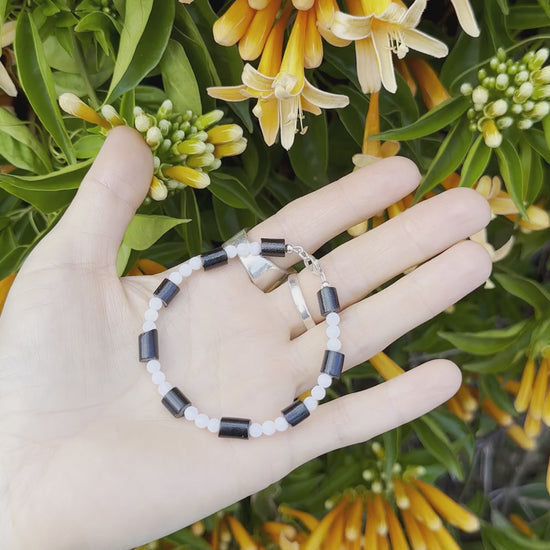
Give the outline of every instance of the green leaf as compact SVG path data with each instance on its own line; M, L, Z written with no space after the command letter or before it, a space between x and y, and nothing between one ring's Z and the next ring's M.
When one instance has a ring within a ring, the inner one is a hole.
M528 321L522 321L504 329L493 329L485 331L473 332L438 332L439 336L448 341L454 346L459 349L475 355L491 355L504 350L511 346L522 334L529 326Z
M128 125L132 127L134 126L134 118L135 96L135 89L132 89L123 94L120 104L120 113L121 117L125 120Z
M184 236L189 256L194 256L202 253L202 241L201 218L200 212L196 198L194 189L190 187L186 187L181 194L181 211L183 216L191 221L184 226Z
M131 247L122 242L118 250L116 264L117 274L119 277L123 275L126 271L126 270L132 251Z
M23 10L18 20L14 46L20 83L34 111L48 132L63 152L69 164L74 164L76 160L75 153L62 119L57 103L57 98L52 74L45 58L41 40L32 17Z
M513 30L518 30L537 29L550 26L550 14L548 14L538 6L534 5L522 5L512 6L510 11L510 15L507 19L509 28Z
M20 120L3 108L0 108L0 147L1 155L8 161L18 167L38 174L42 174L52 169L50 160L42 145L30 131L27 124Z
M29 244L16 247L7 254L3 255L2 259L0 259L0 280L4 279L4 278L13 273L19 269L26 255L30 248Z
M328 183L327 173L328 157L328 133L325 112L317 116L311 114L307 122L309 126L307 132L303 135L297 134L293 145L288 153L292 167L297 177L312 189L318 189Z
M128 0L126 7L126 16L111 84L106 102L110 103L125 92L137 86L146 75L159 63L168 42L174 18L175 8L175 3L162 0Z
M533 128L523 133L529 143L538 154L543 157L546 162L550 164L550 148L547 142L545 134L543 131ZM548 116L545 118L550 118Z
M529 172L524 171L524 173L528 182L528 186L525 192L525 201L527 205L533 204L538 197L544 185L544 171L541 157L537 154L533 154L530 163Z
M514 417L518 413L515 410L509 395L504 389L498 379L493 375L486 375L479 378L480 398L480 402L484 398L489 398L501 409Z
M481 533L484 543L487 541L494 546L496 550L550 550L550 541L537 540L531 537L526 537L513 528L494 527L488 524L484 524L481 529Z
M184 112L188 109L199 115L202 111L200 92L190 63L182 45L174 40L170 40L161 60L160 65L165 92L172 101L176 111Z
M461 172L460 186L467 187L472 187L483 174L490 160L492 149L485 145L482 135L479 135L476 139L474 143L470 148L466 156Z
M114 49L111 40L111 35L116 33L116 28L113 20L109 15L101 11L97 11L86 14L73 29L77 32L93 32L95 38L105 54L114 57Z
M444 466L449 472L453 474L460 480L464 480L464 475L462 466L458 459L451 443L448 437L439 426L435 420L428 415L425 415L420 418L412 422L413 428L420 441L426 450Z
M190 221L186 219L172 218L167 216L151 215L136 214L132 219L127 229L122 242L134 250L145 250L151 247L161 236L174 227Z
M95 158L99 151L105 140L105 137L101 135L86 135L81 138L75 142L75 150L77 158L82 159L86 159Z
M443 128L460 117L467 110L471 103L470 98L463 96L458 96L449 99L429 111L415 122L402 128L386 131L371 137L375 139L390 140L410 140L415 139L429 135Z
M509 8L507 2L507 0L497 0L497 4L498 4L501 11L504 15L508 15L509 13Z
M533 307L539 316L550 308L550 294L545 288L534 281L534 280L523 277L515 273L509 274L498 273L493 276L506 291L526 302Z
M523 191L524 187L523 178L523 172L520 158L515 148L510 141L504 138L500 147L495 149L498 159L500 172L505 184L506 188L519 212L525 217L527 216L523 200Z
M351 99L349 103L346 107L336 110L337 114L348 133L350 134L358 146L362 148L363 137L365 126L366 116L369 104L367 97L350 86L339 85L334 87L333 92L346 95Z
M187 528L176 532L166 537L167 540L174 543L183 545L184 548L188 548L194 550L212 550L211 545L203 538L193 534L189 528Z
M550 148L550 116L546 116L542 121L543 130L546 143L546 147Z
M74 164L57 171L41 176L19 176L4 174L0 174L0 188L4 189L11 194L28 202L44 213L52 212L66 206L71 200L89 168L92 160Z
M207 187L216 197L226 204L235 208L243 209L247 209L255 213L258 217L263 218L265 217L257 204L255 199L248 189L235 177L221 172L212 172L209 175L212 183Z
M470 146L472 139L472 134L469 128L469 122L464 116L452 129L444 140L423 179L416 193L416 198L418 199L423 196L453 172L462 162Z
M508 371L513 363L517 353L516 348L517 344L507 349L492 356L475 361L461 363L460 367L463 370L480 374L496 374L502 372Z

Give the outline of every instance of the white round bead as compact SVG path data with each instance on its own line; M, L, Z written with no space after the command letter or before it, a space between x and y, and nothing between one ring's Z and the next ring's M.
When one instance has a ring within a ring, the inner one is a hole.
M183 278L179 271L173 271L169 276L169 280L175 284L178 285L181 283Z
M275 424L272 420L268 420L262 423L262 431L264 434L269 436L274 434L276 430Z
M183 278L184 277L188 277L191 275L192 271L192 269L187 262L186 262L179 266L179 271Z
M244 257L249 255L250 253L250 247L248 243L239 243L237 246L237 253L240 257Z
M156 296L153 296L149 301L149 308L156 311L160 310L163 306L162 300Z
M261 246L259 242L251 242L249 243L250 249L250 254L255 255L259 255L261 251Z
M174 387L170 382L166 381L165 381L158 385L158 390L159 394L163 397Z
M152 373L160 371L160 366L161 366L159 361L154 359L147 362L147 371L152 374Z
M193 406L190 406L185 409L184 414L185 418L190 421L194 421L196 417L197 417L199 413L197 408Z
M326 333L327 337L332 338L337 338L340 334L341 331L337 325L329 325L326 329Z
M208 422L207 429L212 433L216 433L219 431L220 423L220 419L216 418L211 418Z
M161 370L152 373L152 382L157 385L165 381L166 377L164 373Z
M319 386L323 388L327 388L331 386L332 382L332 378L329 374L325 373L321 373L318 377L317 382Z
M225 251L229 259L234 258L237 256L237 250L236 246L232 245L227 245L229 246L225 247Z
M341 349L342 345L340 340L336 338L330 338L327 342L327 349L333 351L337 351Z
M315 385L311 390L311 396L318 401L322 400L325 397L326 393L325 389L319 385Z
M142 328L144 332L148 332L149 331L157 328L155 323L152 321L148 320L143 323Z
M280 416L275 419L274 423L275 423L276 430L282 432L287 430L289 425L287 421L284 417Z
M256 438L261 436L263 432L262 429L262 425L258 423L251 423L249 427L249 436Z
M191 269L195 271L200 269L202 266L202 260L200 256L196 256L189 259L188 262Z
M196 417L194 421L196 426L199 428L206 428L209 422L209 418L206 414L202 413L199 413Z
M318 404L317 400L313 397L309 396L304 399L304 404L308 410L308 411L312 412L313 411L317 408Z
M340 320L340 316L335 312L330 312L326 317L326 321L329 326L336 326L339 324Z
M150 321L156 321L158 318L158 311L151 309L147 309L144 315L145 320Z

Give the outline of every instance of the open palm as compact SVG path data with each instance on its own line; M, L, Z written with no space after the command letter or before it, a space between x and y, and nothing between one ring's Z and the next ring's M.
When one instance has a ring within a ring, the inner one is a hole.
M432 361L377 387L323 404L306 421L287 431L249 441L222 439L168 413L137 354L137 341L148 299L165 275L117 278L115 266L117 251L127 225L146 193L153 166L148 148L131 129L114 129L65 216L29 257L17 277L0 320L0 534L13 550L33 548L116 550L138 545L176 530L274 482L305 461L330 450L364 440L418 416L449 398L459 386L460 372L450 361ZM303 271L298 279L318 326L305 332L286 284L266 295L253 284L236 258L223 268L195 273L180 285L182 289L158 322L163 372L201 410L212 416L238 416L260 421L277 416L298 395L315 384L326 343L325 325L318 314L315 295L320 283L313 272ZM488 278L490 262L482 247L463 239L485 226L490 215L485 200L472 190L456 189L424 202L376 229L337 248L321 260L330 283L338 289L342 309L341 336L346 370L369 358L404 333L448 307ZM412 192L419 178L416 168L406 159L396 158L376 163L291 204L249 232L249 239L282 238L313 253L326 241ZM419 267L380 292L362 299L377 287L419 263ZM296 258L286 257L276 263L289 268Z

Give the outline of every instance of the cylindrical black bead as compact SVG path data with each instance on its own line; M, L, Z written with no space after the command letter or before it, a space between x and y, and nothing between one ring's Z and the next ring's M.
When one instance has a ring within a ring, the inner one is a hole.
M169 410L174 417L179 418L183 416L186 408L191 405L190 401L177 387L173 387L170 391L166 393L162 400L162 404Z
M174 283L166 278L161 283L158 287L153 294L159 298L160 298L166 308L170 302L176 295L180 290L179 286Z
M261 238L261 255L263 256L284 257L286 253L286 245L284 239L277 239Z
M295 400L292 404L281 411L287 421L290 425L294 426L301 422L311 415L305 404L300 400Z
M326 317L329 313L334 312L340 312L340 306L336 289L335 287L325 286L320 289L317 294L320 310L321 315Z
M227 252L221 247L219 247L201 255L203 267L204 270L208 270L221 265L227 264L228 260Z
M321 368L321 372L329 375L334 378L338 378L342 371L344 359L344 354L340 353L336 351L329 350L325 350L325 352Z
M153 329L139 335L139 362L146 362L153 359L158 359L158 334L157 329Z
M228 437L233 438L248 439L248 432L250 424L250 419L227 417L222 417L220 420L220 425L218 435L220 437Z

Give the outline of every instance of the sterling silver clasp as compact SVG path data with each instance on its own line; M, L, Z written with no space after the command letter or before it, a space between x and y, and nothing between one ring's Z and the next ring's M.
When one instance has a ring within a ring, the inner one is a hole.
M294 253L298 255L303 262L306 268L310 268L313 273L317 274L321 279L322 287L329 286L325 273L321 267L320 262L316 258L305 251L303 247L287 244L286 247L286 253Z

